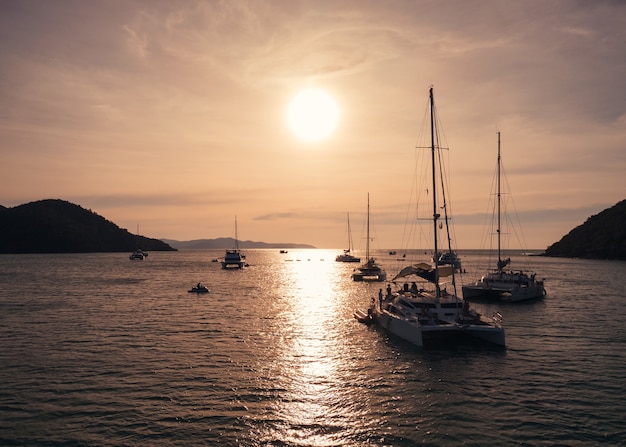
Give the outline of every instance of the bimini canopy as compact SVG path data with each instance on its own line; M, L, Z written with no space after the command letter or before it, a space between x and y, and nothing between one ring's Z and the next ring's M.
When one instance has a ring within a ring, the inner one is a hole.
M417 264L411 265L404 268L392 279L392 281L412 275L418 276L432 283L436 282L435 274L435 270L433 266L427 263L419 263ZM438 267L439 277L446 277L452 275L453 271L453 266L449 265L442 265Z
M505 260L503 260L499 259L497 264L498 270L501 270L505 268L511 261L510 257Z

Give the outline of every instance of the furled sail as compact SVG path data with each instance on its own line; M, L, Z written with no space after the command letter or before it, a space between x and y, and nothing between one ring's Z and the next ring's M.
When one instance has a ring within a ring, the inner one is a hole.
M432 283L436 282L435 274L435 270L433 266L427 263L421 263L411 265L404 268L394 277L392 281L412 275L418 276ZM453 271L453 266L447 265L443 265L438 267L439 277L444 277L452 275Z

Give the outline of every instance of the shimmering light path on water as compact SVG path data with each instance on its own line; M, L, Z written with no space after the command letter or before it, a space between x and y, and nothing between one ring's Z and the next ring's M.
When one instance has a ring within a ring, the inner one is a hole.
M130 262L125 254L0 256L0 445L101 446L189 445L268 446L563 445L626 445L625 396L626 333L623 329L626 263L542 258L531 259L540 277L546 277L548 297L530 303L478 305L486 315L498 310L504 315L508 347L505 351L470 345L451 350L423 351L352 319L355 308L365 308L382 284L353 283L349 278L353 265L334 262L335 251L311 250L287 252L247 251L250 267L242 271L222 271L218 263L209 262L223 252L152 253L145 261ZM462 254L466 282L475 279L478 259L474 253ZM378 257L392 277L402 264L382 251ZM212 290L209 295L190 294L186 291L200 280Z

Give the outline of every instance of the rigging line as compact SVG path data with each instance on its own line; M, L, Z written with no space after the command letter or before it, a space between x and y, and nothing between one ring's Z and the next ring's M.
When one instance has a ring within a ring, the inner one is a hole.
M432 221L432 215L428 218L424 219L420 216L425 210L428 214L428 199L423 198L424 193L428 196L429 192L427 182L430 177L428 173L429 164L424 162L430 154L430 145L426 146L426 141L429 140L429 125L430 120L427 118L430 112L430 103L427 99L424 110L424 116L420 123L421 123L413 153L415 162L413 172L413 185L407 207L404 230L401 248L405 255L410 247L425 247L429 245L423 242L431 238L426 236L427 231L420 222L424 220ZM417 259L419 257L414 254L413 257Z
M492 253L494 245L493 240L494 233L494 228L497 228L496 217L497 213L496 209L497 205L497 159L494 164L489 192L490 192L487 203L487 210L484 216L481 243L481 253L486 253L486 264L484 268L487 271L492 264ZM489 225L487 225L487 220L491 221Z
M405 228L403 232L402 243L401 249L406 252L409 247L417 247L416 240L418 236L416 229L416 221L419 220L420 204L422 201L420 197L422 193L425 180L428 177L423 173L419 176L419 166L426 166L420 162L421 158L425 156L425 152L418 149L430 149L430 146L424 146L427 133L429 120L427 118L430 113L430 100L427 99L424 106L422 119L419 121L420 125L417 134L417 140L413 152L414 156L413 181L407 208L405 219ZM417 227L423 235L423 230L422 226Z
M444 219L446 230L446 236L448 252L451 253L452 251L450 233L450 225L449 223L450 219L448 216L448 207L446 191L445 184L446 182L444 178L445 176L445 170L440 147L437 147L437 155L439 167L439 177L440 177L442 200L443 204L441 207L444 212ZM453 287L455 296L456 296L456 280L455 267L452 270L452 278L451 282ZM439 142L439 135L437 132L437 139ZM438 253L435 253L435 256L438 256Z
M502 175L505 181L511 205L513 209L511 213L505 213L510 224L511 230L515 238L520 249L527 252L528 248L523 230L513 195L509 184L508 177L504 171L503 163L501 162ZM526 269L530 269L530 265L528 259L523 264L525 264ZM514 222L512 215L516 218ZM508 250L511 250L510 245Z

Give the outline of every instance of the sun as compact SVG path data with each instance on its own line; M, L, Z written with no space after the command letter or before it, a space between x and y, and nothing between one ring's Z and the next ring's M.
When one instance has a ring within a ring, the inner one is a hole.
M311 88L302 91L295 95L289 104L287 111L287 119L289 127L294 134L299 138L306 141L317 141L325 139L331 135L338 125L340 114L340 110L338 104L332 96L324 90L317 88Z

